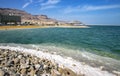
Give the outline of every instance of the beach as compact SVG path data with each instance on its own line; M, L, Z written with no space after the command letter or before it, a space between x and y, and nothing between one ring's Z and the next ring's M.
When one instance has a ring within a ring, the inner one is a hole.
M47 26L33 25L13 25L15 26L11 25L6 25L8 26L0 26L0 30L4 30L17 29L26 29L39 28L56 28L54 27L58 28L56 27L61 28L88 28L88 26Z
M23 51L13 51L9 49L0 49L0 74L1 74L0 76L17 76L15 75L19 76L22 75L29 76L27 75L32 76L40 76L40 75L44 76L48 75L46 76L64 76L62 75L68 76L66 75L73 76L81 76L83 75L78 75L76 74L71 70L67 68L63 68L59 67L59 65L57 63L53 62L51 62L50 58L49 60L42 57L40 57L40 58L34 55L22 52Z
M21 25L23 26L19 25L13 25L15 26L11 25L7 25L9 26L0 26L0 30L4 30L17 29L24 29L37 28L44 28L48 26L44 26L32 25Z
M94 68L90 66L85 64L86 63L80 63L76 61L71 58L66 58L66 59L58 55L47 53L49 52L44 52L37 50L27 49L20 47L14 47L4 46L0 46L1 58L1 64L0 68L2 68L0 72L2 72L4 74L10 74L11 76L15 74L18 75L16 74L23 75L28 75L32 76L36 75L38 76L37 74L44 76L44 75L55 76L114 76L116 75L103 70L103 67L99 68ZM40 66L44 65L43 66L43 67ZM39 72L39 73L36 72L40 71ZM42 68L44 69L41 69Z

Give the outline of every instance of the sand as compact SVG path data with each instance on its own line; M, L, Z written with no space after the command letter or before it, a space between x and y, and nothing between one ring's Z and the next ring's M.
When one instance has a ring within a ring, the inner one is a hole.
M9 26L0 26L0 30L4 30L17 29L25 29L38 28L90 28L87 26L45 26L33 25L27 25L25 26L26 25L22 26L24 25L20 26L16 25L18 26L13 25L15 26L11 25L7 25Z

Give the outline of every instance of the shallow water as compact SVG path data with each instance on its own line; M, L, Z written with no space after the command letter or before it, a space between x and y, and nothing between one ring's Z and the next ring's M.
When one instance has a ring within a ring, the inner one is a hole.
M69 56L79 61L83 61L90 64L91 65L95 66L99 65L103 65L106 66L111 69L115 69L120 71L120 27L118 26L92 26L89 28L51 28L33 29L26 29L8 30L0 30L0 41L1 45L21 46L23 47L35 49L41 48L42 51L47 51L45 50L52 52L56 52L56 53L66 57Z

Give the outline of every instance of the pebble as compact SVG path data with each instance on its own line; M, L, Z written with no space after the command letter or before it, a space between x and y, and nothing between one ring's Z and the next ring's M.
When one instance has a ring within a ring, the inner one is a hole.
M100 70L104 70L106 68L104 66L100 66Z
M114 71L112 72L118 76L120 76L120 72L118 71Z
M77 76L74 72L69 69L65 68L65 69L59 67L59 65L54 62L49 61L48 59L39 58L35 56L29 54L25 54L21 52L18 52L12 51L8 49L7 50L5 49L0 49L0 76ZM73 66L75 66L74 64Z
M3 70L0 69L0 76L4 76L4 74L5 74Z

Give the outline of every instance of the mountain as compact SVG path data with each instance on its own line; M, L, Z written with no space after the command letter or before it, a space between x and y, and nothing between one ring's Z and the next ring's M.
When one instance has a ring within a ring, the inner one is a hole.
M22 10L15 9L9 8L0 8L0 14L4 15L8 15L21 16L21 19L24 20L35 20L40 21L38 20L43 21L48 21L46 20L52 21L53 20L54 21L56 19L48 18L47 15L33 15Z
M0 8L0 14L3 15L17 16L21 16L21 22L22 24L27 23L33 24L44 25L64 25L62 26L67 25L83 25L82 22L78 21L67 22L65 21L59 21L55 19L50 18L49 19L47 15L33 15L29 13L28 13L25 11L17 9L7 8Z

